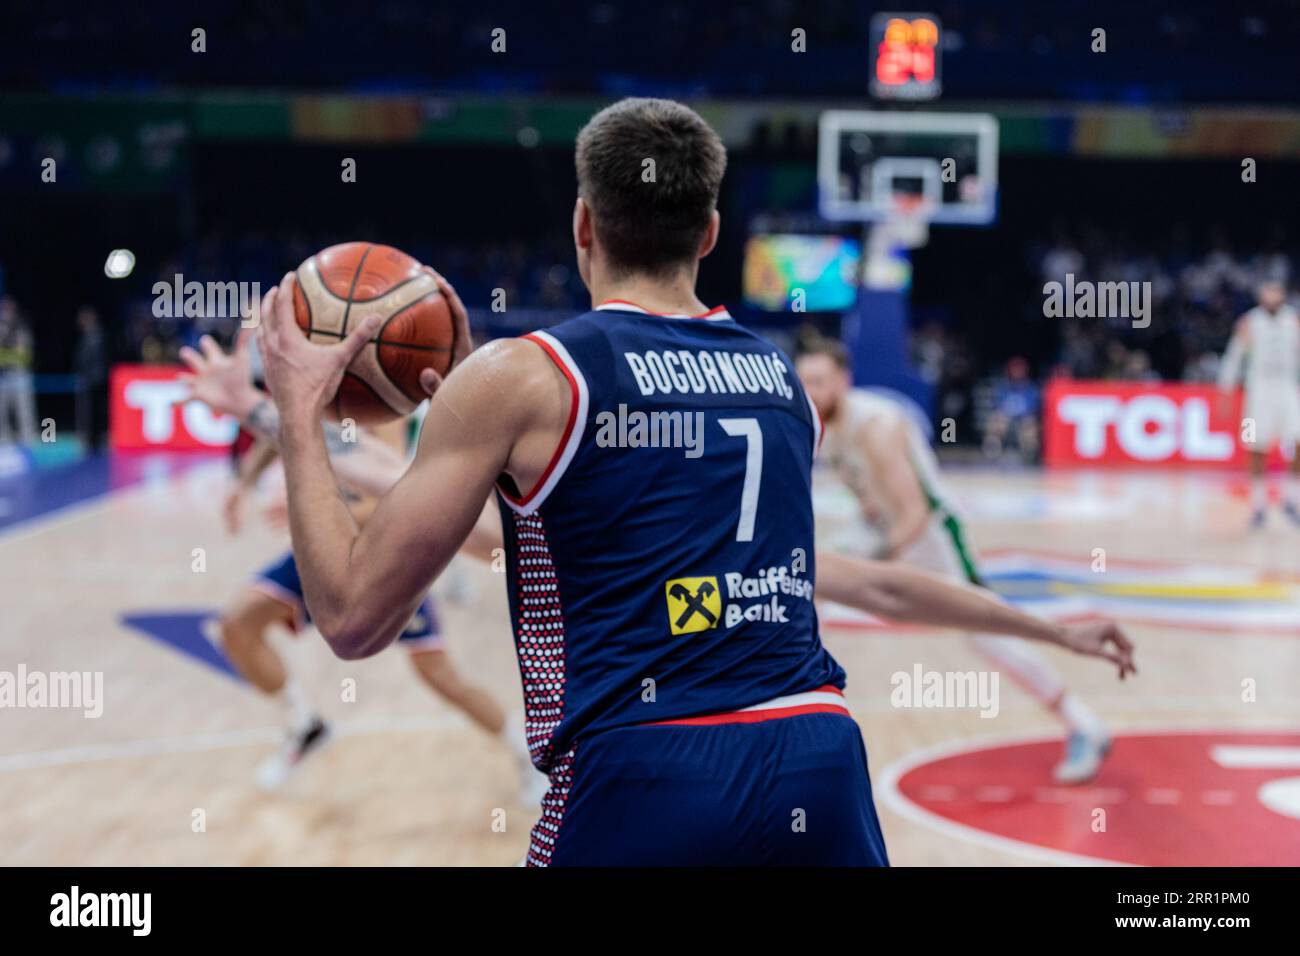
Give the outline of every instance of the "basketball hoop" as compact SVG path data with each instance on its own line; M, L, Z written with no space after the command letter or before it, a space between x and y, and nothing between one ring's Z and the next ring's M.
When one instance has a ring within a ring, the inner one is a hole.
M890 198L888 216L879 224L883 239L895 246L908 249L920 248L928 242L930 221L935 207L933 202L922 194L908 193L895 193Z

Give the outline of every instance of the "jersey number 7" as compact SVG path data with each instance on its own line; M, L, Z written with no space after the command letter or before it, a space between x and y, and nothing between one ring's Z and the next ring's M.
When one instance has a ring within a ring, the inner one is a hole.
M746 438L746 470L742 489L740 513L736 537L736 542L749 542L753 540L756 514L763 464L763 437L757 418L718 419L718 423L729 436Z

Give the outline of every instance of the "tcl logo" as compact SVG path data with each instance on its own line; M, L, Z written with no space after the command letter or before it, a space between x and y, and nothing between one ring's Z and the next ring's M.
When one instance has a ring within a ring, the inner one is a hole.
M186 387L179 379L181 369L161 367L124 365L113 368L111 380L111 409L110 430L113 447L117 449L210 449L230 446L238 431L238 422L230 416L217 415L201 402L185 401Z
M1045 460L1050 465L1093 464L1223 466L1235 464L1241 454L1237 440L1238 400L1234 398L1229 409L1220 408L1218 391L1210 386L1083 382L1059 380L1048 383L1045 406Z

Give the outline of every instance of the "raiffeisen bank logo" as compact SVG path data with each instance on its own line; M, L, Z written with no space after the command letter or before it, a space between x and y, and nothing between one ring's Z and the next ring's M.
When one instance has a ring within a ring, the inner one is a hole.
M814 588L811 581L793 572L790 566L771 566L752 575L737 571L714 576L678 577L665 582L665 592L670 632L675 635L695 633L720 627L731 628L745 622L787 623L790 619L792 603L799 601L812 602Z

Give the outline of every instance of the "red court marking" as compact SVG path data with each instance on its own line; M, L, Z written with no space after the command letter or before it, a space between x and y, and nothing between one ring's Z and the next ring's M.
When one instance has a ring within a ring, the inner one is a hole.
M1119 735L1106 765L1095 781L1086 787L1058 787L1052 782L1051 771L1063 752L1059 740L980 745L915 764L914 758L886 770L882 780L886 800L923 823L975 840L991 838L1012 852L1041 850L1108 862L1153 866L1300 866L1300 820L1267 808L1257 795L1264 784L1294 778L1300 786L1300 767L1236 768L1219 765L1210 754L1214 746L1300 748L1300 734L1257 732L1173 732ZM1106 810L1106 832L1093 832L1094 809Z

